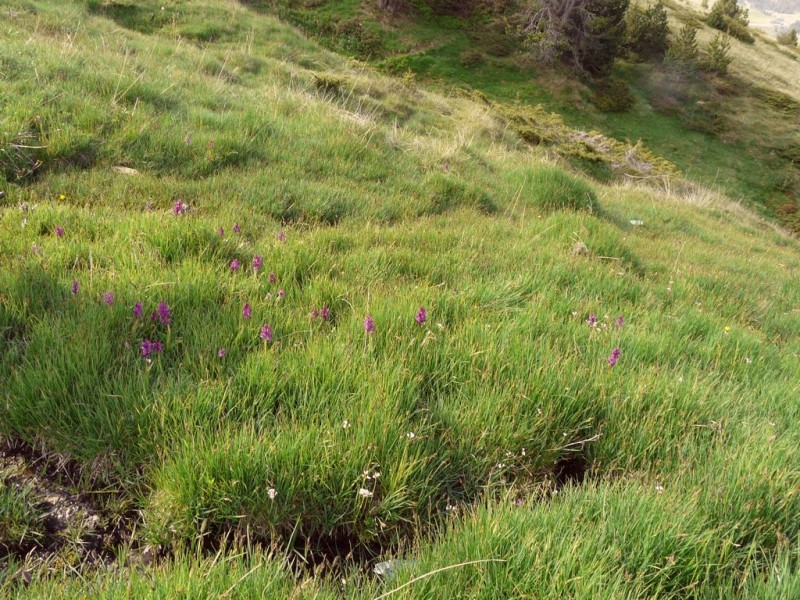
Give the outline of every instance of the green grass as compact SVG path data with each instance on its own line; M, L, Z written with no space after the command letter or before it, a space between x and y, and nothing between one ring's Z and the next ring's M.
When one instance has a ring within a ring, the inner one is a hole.
M29 546L41 533L42 526L41 519L31 500L33 495L28 487L18 486L7 479L6 474L0 471L0 476L4 477L0 482L0 512L3 516L0 522L0 552L5 552Z
M0 557L0 591L42 597L375 597L438 569L478 560L416 581L392 597L791 597L798 584L798 436L800 246L795 239L726 198L686 185L672 195L630 185L589 183L541 148L531 148L484 102L438 95L407 81L386 78L317 47L277 19L237 4L196 0L189 3L126 3L74 5L16 1L5 7L0 53L4 60L0 155L6 193L0 223L0 433L75 462L81 483L105 514L131 520L131 535L118 544L119 570L34 569L27 589L13 579L21 556ZM159 550L155 565L124 568L126 556L147 544ZM389 582L369 575L376 560L409 559ZM172 309L168 326L149 318L160 301ZM144 339L163 342L164 352L142 357ZM19 528L19 511L3 510L0 525ZM182 216L171 211L178 197L192 208ZM258 337L264 323L274 332L270 342ZM607 364L613 348L622 350L617 366ZM413 320L422 305L428 310L425 324ZM364 332L366 316L374 318L375 333ZM329 320L311 315L329 306Z

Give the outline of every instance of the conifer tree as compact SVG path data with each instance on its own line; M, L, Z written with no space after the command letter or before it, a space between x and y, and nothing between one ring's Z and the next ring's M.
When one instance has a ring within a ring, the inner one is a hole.
M677 37L673 41L666 53L664 61L682 70L689 70L695 67L696 65L699 52L696 34L696 28L689 24L685 24L680 30Z

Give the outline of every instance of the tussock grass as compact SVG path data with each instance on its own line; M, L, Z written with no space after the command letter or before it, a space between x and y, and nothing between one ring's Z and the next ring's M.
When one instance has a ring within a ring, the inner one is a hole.
M439 568L489 559L423 577L393 597L608 596L790 596L797 583L797 421L800 246L794 238L726 198L689 186L668 194L640 186L591 184L522 142L480 103L437 94L378 75L319 49L288 26L236 3L199 2L165 4L165 17L144 4L75 4L64 10L50 2L15 2L7 8L0 54L14 62L14 77L4 74L1 151L7 196L0 218L0 431L77 461L82 489L95 491L107 514L138 514L130 549L121 544L118 572L70 574L34 572L31 597L119 596L374 597ZM375 560L411 559L391 582L368 575ZM125 568L125 557L149 544L163 557L147 569ZM11 556L0 573L0 590L22 594L15 582L19 557ZM38 137L29 159L16 152L27 130ZM170 307L168 325L149 317L161 301ZM164 351L142 356L143 340L162 342ZM315 83L322 76L342 82L333 90ZM173 210L178 199L192 207L182 215Z

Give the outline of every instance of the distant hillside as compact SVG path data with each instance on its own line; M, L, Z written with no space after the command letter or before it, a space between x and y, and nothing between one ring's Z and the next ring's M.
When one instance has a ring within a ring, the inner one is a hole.
M787 14L797 13L800 12L800 0L749 0L749 4L759 9L766 11L770 11Z

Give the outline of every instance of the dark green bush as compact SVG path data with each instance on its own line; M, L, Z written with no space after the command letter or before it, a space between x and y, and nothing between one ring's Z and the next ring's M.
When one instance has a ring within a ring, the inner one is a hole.
M629 86L625 81L617 79L606 79L597 83L594 93L589 100L602 112L624 112L635 104L635 98Z

